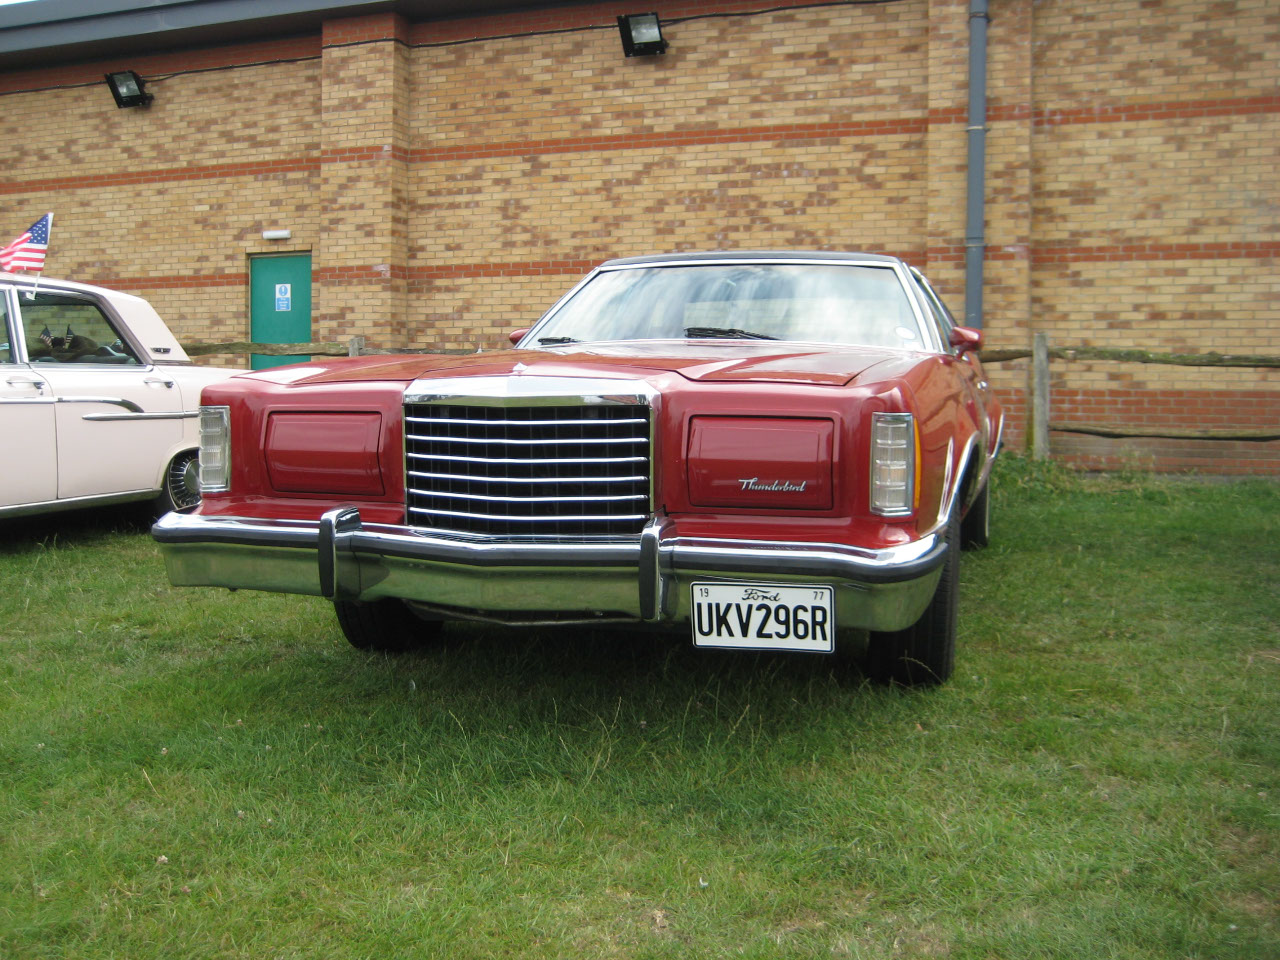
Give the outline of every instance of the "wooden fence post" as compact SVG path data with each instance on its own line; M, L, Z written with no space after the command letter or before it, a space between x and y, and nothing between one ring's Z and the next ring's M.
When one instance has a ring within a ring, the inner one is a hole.
M366 342L366 338L362 336L352 336L348 342L348 356L353 357L361 356Z
M1044 460L1050 457L1049 442L1050 393L1049 356L1049 347L1047 333L1038 332L1034 334L1033 347L1032 382L1032 415L1031 454L1033 460Z

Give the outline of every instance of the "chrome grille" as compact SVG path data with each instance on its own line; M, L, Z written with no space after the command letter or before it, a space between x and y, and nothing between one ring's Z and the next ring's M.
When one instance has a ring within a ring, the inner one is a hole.
M639 534L650 513L650 407L644 404L603 403L524 406L498 406L410 402L405 407L406 475L408 522L413 525L484 535L542 535L567 536Z

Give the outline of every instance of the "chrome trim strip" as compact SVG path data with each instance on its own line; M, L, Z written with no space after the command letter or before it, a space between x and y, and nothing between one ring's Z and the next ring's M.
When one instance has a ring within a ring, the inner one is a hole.
M469 463L502 464L547 464L622 463L649 462L647 457L560 458L542 458L530 459L508 458L490 458L455 456L436 454L408 453L409 459L455 461Z
M551 496L504 497L441 491L431 491L430 496L435 497L495 503L516 503L520 504L580 502L586 503L603 502L643 501L648 499L645 494L621 495L569 496ZM509 519L525 519L518 517L510 517Z
M790 577L811 576L870 582L894 582L923 575L941 564L948 546L937 535L931 534L919 540L899 546L873 550L838 544L721 540L679 537L663 542L662 551L670 555L673 566L679 569L712 570L769 577L783 571Z
M484 567L530 566L541 567L630 566L635 564L639 546L635 540L597 542L593 543L477 543L442 537L426 537L400 532L411 528L386 527L382 529L370 524L351 536L351 551L385 551L409 558Z
M940 522L944 526L955 508L960 496L962 484L971 459L978 445L979 434L975 432L968 438L953 471L952 466L951 446L955 439L948 440L949 448L947 454L947 473L944 479L944 496L940 512Z
M596 420L568 419L546 420L485 420L481 421L453 418L433 418L417 416L406 416L404 421L412 423L439 424L448 424L468 426L522 426L577 426L598 424L607 426L647 424L646 420L639 418Z
M350 542L351 548L390 553L413 559L427 559L479 567L502 566L618 566L635 564L639 549L637 539L572 542L540 541L484 541L434 534L421 528L392 525L362 523L356 530L340 531ZM161 544L236 544L313 549L319 546L319 521L279 521L232 517L206 517L201 515L168 513L154 524L151 534Z
M101 404L122 407L128 414L87 414L82 419L89 420L171 419L183 419L196 416L196 413L179 412L149 413L133 401L121 398L88 396L80 397L40 396L36 397L3 397L3 402L21 404Z
M103 422L155 420L177 420L194 419L199 416L199 411L177 411L179 412L151 413L101 414L89 414L82 417L84 421Z
M505 477L499 482L515 484L581 483L605 484L616 483L635 483L648 481L648 477L643 474L625 477L566 477L562 478L532 477ZM420 471L409 471L409 476L427 479L437 479L482 482L494 482L494 478L483 475L449 474ZM523 463L546 463L547 461L521 461ZM599 463L599 460L581 462Z
M529 446L563 446L567 442L564 438L541 439L481 438L471 438L439 436L414 433L407 435L406 439L432 442L524 447ZM603 437L601 438L574 438L572 442L577 445L594 444L632 444L644 441L648 438L638 437ZM483 426L485 422L477 421L477 425Z
M160 490L148 489L113 494L88 496L5 506L0 506L0 517L11 518L42 514L141 501L154 498Z
M621 263L608 261L597 268L597 272L605 272L656 267L674 267L716 265L755 265L759 264L778 265L829 265L875 267L884 269L896 267L898 260L883 255L815 258L782 254L770 254L766 252L760 255L746 255L735 257L682 257L676 254L669 259L656 258L652 260L643 257L639 262Z
M578 406L596 404L651 404L657 392L645 382L632 379L577 378L570 377L514 374L509 376L427 379L413 380L404 393L405 404L460 404L468 406Z
M145 413L144 409L133 401L122 398L86 396L82 397L60 397L55 398L57 403L84 403L103 404L117 406L136 414L141 414Z
M600 521L631 521L644 519L648 514L586 515L522 516L496 515L462 511L451 511L419 507L410 507L408 512L426 515L461 517L484 520L541 523Z

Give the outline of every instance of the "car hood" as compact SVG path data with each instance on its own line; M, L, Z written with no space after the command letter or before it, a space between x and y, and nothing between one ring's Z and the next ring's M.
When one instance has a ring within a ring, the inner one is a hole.
M577 345L549 349L515 350L457 356L435 355L405 355L336 359L323 362L273 368L240 376L283 384L330 384L369 381L409 382L424 378L437 379L485 376L538 376L640 379L671 372L695 382L752 382L844 386L862 377L877 379L904 365L916 364L924 355L880 348L797 344L736 340L688 342L680 340Z

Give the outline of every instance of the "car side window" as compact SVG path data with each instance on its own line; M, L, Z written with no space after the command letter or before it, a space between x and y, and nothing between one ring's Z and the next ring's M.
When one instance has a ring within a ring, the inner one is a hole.
M83 363L121 365L139 365L134 352L99 306L90 300L70 294L55 292L37 293L32 301L23 296L20 304L29 359L34 363Z
M939 334L944 350L950 350L950 336L955 324L948 310L942 303L922 276L913 271L912 275L921 299Z
M15 363L13 350L10 341L9 318L8 314L7 299L3 290L0 290L0 364Z

